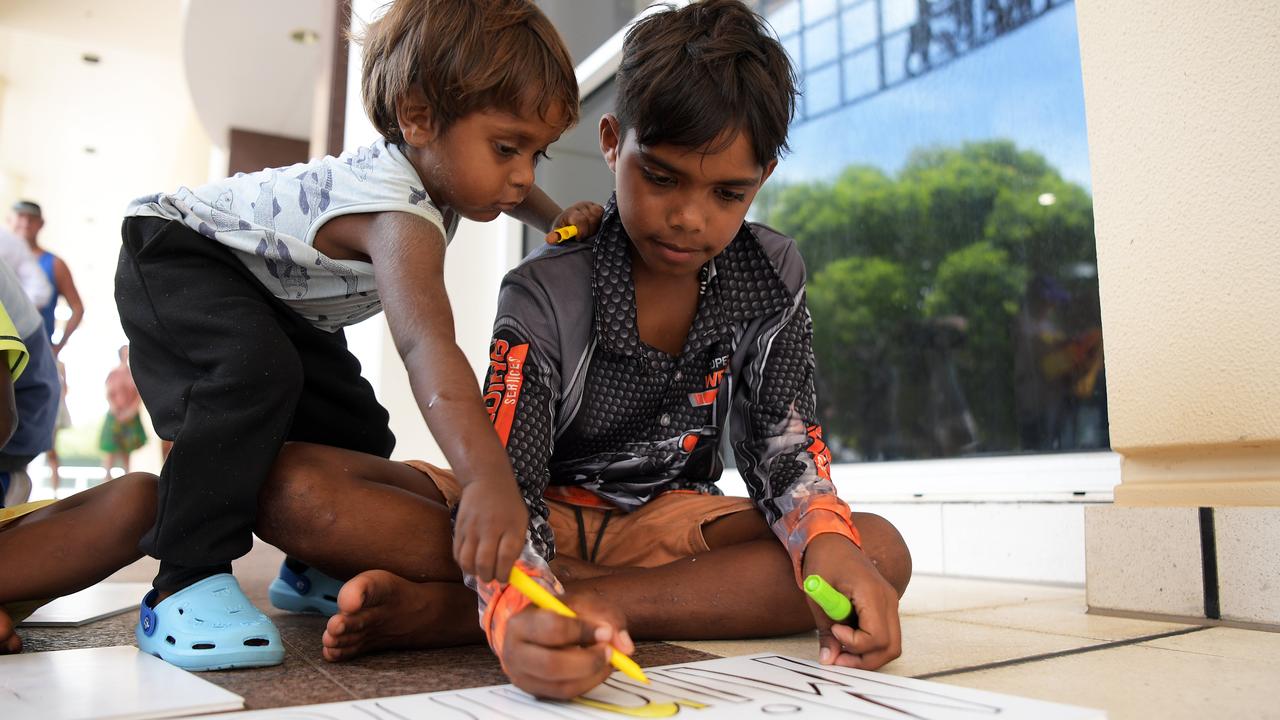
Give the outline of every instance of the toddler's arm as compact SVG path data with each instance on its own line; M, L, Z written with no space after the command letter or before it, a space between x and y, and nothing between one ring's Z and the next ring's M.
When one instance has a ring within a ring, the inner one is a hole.
M556 345L550 303L543 289L513 272L503 282L490 352L490 368L484 383L485 402L498 439L512 465L520 491L531 513L528 540L520 559L521 568L558 594L563 591L547 563L555 554L554 538L547 520L549 510L543 497L550 479L549 464L553 449L554 409L558 404L558 363L554 357ZM523 595L503 582L484 583L467 576L466 581L480 596L481 624L495 652L502 658L507 621L528 604Z
M463 488L454 529L454 556L462 571L485 580L505 578L524 544L528 515L515 483L507 457L489 423L472 370L455 341L453 318L443 279L445 240L438 227L423 219L406 213L386 212L373 215L360 239L375 268L381 299L391 333L408 372L412 392L432 434L443 451Z

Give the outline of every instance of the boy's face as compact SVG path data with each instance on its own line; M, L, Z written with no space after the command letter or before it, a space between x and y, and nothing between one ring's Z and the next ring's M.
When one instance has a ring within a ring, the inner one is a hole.
M432 200L473 221L488 222L520 205L534 186L534 169L539 159L564 130L565 112L561 109L550 110L545 121L535 112L522 117L501 110L487 109L471 113L459 119L443 133L437 133L431 128L428 118L420 118L421 122L407 127L402 115L402 127L411 158Z
M649 147L639 145L632 130L621 136L617 117L607 113L600 121L601 150L616 179L618 213L639 258L650 271L673 275L694 275L709 260L722 252L737 234L755 196L776 165L776 160L762 168L756 159L747 132L739 132L724 149L711 153L662 143Z

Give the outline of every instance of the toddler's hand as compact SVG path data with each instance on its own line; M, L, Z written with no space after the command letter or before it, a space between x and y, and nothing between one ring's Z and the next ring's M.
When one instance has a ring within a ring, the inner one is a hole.
M627 654L634 652L634 644L624 629L626 621L616 609L592 606L588 601L565 598L579 617L569 618L531 606L512 617L507 626L502 659L503 666L514 685L538 697L565 700L578 696L589 691L611 675L614 669L609 662L610 644Z
M883 578L867 556L847 539L834 533L817 536L809 545L804 557L803 568L804 575L817 574L852 601L855 616L842 623L834 623L812 599L806 598L817 625L821 663L870 670L874 670L901 655L901 633L897 593L890 583Z
M455 560L463 572L486 582L497 579L505 582L524 545L528 526L528 511L514 482L484 479L471 482L462 490L454 532L453 552Z
M603 213L603 207L597 203L584 201L572 205L565 209L553 222L553 229L572 225L577 227L577 238L582 239L592 236L598 231ZM557 233L551 232L546 235L545 241L549 244L557 244L562 241Z

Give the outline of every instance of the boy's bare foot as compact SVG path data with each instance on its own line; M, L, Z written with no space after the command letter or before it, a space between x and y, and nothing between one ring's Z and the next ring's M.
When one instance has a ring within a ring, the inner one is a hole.
M332 662L349 660L364 654L389 649L420 649L484 642L484 636L479 626L475 594L461 583L415 583L383 570L370 570L355 576L344 585L338 595L339 613L329 619L322 639L324 659Z
M22 648L22 641L16 632L11 618L0 605L0 655L9 654L15 654L21 652Z

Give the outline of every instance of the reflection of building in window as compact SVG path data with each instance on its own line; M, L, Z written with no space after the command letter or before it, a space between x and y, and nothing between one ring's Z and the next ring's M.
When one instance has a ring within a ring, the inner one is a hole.
M771 22L805 80L805 97L799 108L798 121L813 119L869 98L944 65L1058 8L1072 4L1072 0L789 0L757 0L752 4Z

